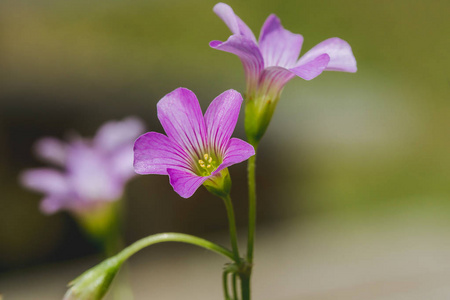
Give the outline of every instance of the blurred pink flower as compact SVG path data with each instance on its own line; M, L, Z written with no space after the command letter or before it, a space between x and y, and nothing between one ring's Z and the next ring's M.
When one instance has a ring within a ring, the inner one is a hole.
M36 154L46 161L54 164L57 168L42 168L26 170L20 176L21 183L28 188L45 194L44 198L41 203L41 210L45 213L50 214L60 210L67 210L75 212L89 211L105 203L117 200L122 196L126 182L135 174L132 167L133 155L133 142L144 130L143 124L138 118L131 117L121 121L112 121L104 124L97 132L94 138L90 140L77 137L73 138L67 143L51 137L42 138L35 145Z

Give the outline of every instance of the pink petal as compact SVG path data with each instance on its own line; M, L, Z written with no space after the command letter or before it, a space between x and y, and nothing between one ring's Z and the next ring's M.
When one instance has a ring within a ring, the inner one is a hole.
M256 43L256 39L253 33L249 27L235 14L232 8L228 5L224 3L219 3L214 6L213 11L221 18L231 31L233 34L242 35Z
M329 55L325 53L318 56L309 61L308 61L301 65L297 67L291 69L289 70L298 76L306 80L310 80L316 77L322 73L326 68L330 61L330 59Z
M109 158L111 172L118 178L119 178L124 182L131 178L136 174L133 167L133 144L129 145L125 145L115 150L113 154Z
M119 198L123 191L123 183L115 174L111 172L110 166L111 162L108 157L104 157L104 153L83 143L71 144L68 154L67 167L68 180L70 185L80 198L87 201L110 200L115 200Z
M240 58L244 68L246 75L247 80L247 84L255 88L258 80L261 73L264 68L264 62L262 56L258 47L255 42L244 37L239 35L232 35L226 42L216 41L211 41L210 46L215 49L235 54Z
M263 72L260 79L258 91L263 95L268 95L273 98L279 97L280 94L283 88L289 80L296 76L291 72L291 71L281 67L267 67Z
M229 142L224 156L222 164L211 174L214 175L218 173L225 168L230 166L244 161L255 154L255 151L252 145L240 139L236 138L232 138Z
M192 196L195 192L203 183L205 181L210 177L208 176L206 177L198 176L190 172L174 169L169 168L167 171L170 179L170 183L174 189L180 196L184 198L188 198Z
M22 185L30 189L48 194L59 194L57 195L67 194L69 191L69 187L67 179L65 175L60 172L53 169L45 168L37 169L28 170L22 173L20 177L20 181Z
M178 88L161 99L157 105L158 117L168 137L182 147L184 150L192 155L202 156L205 152L204 152L206 141L206 128L201 109L197 98L193 92L184 88Z
M111 121L106 123L100 127L93 141L96 148L101 149L107 152L113 151L127 143L132 148L133 143L138 136L144 132L144 126L142 121L135 117L130 117L120 121Z
M35 145L34 149L37 155L47 161L55 164L61 166L65 165L66 155L66 144L57 139L50 137L41 138Z
M134 148L134 167L137 174L154 174L167 175L167 169L169 168L181 170L190 170L190 158L180 147L180 146L174 143L166 136L162 134L154 132L150 132L141 136L136 140Z
M295 66L302 46L303 40L302 35L293 33L283 28L278 17L272 14L266 20L261 30L259 41L259 47L264 59L265 68L272 66L278 66L288 68Z
M60 210L65 207L66 201L56 196L51 195L51 196L46 197L41 201L40 205L40 209L43 213L48 214L52 214Z
M237 122L240 110L241 104L243 100L241 94L234 90L228 90L216 97L209 106L205 114L205 119L208 135L209 144L221 153L223 153L234 130Z
M325 70L334 71L353 72L357 72L356 62L355 58L352 52L351 46L345 41L339 38L330 38L320 43L314 47L301 57L297 65L301 65L325 53L329 55L330 60Z

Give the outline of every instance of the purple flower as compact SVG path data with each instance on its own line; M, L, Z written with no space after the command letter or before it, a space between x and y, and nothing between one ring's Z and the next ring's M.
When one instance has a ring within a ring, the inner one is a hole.
M43 138L36 143L35 149L38 156L58 167L59 168L43 168L27 170L21 174L20 181L26 187L44 193L45 197L41 203L41 211L50 214L63 209L78 213L91 210L100 206L106 202L117 200L121 197L126 183L134 174L132 164L133 155L132 150L134 140L144 129L141 121L135 118L128 118L122 121L106 123L99 129L95 137L91 140L75 137L70 142L66 143L50 137Z
M261 30L259 41L257 41L252 31L234 12L231 7L223 3L219 3L214 6L214 11L225 23L233 33L226 42L218 41L210 41L210 47L235 54L240 58L244 68L247 82L246 130L249 141L253 144L261 138L268 125L283 88L288 81L297 75L306 80L310 80L316 77L326 70L331 71L356 72L356 62L349 44L344 40L337 38L330 38L318 44L298 59L303 41L302 35L293 33L283 28L278 17L272 14L266 20Z
M278 17L273 14L267 18L261 30L259 41L257 41L252 31L234 12L231 7L223 3L219 3L214 6L214 11L225 23L233 33L226 42L216 41L209 42L212 48L235 54L241 59L245 70L249 92L253 92L257 90L280 92L284 85L294 76L298 76L306 80L310 80L321 74L324 70L333 71L356 72L356 62L349 44L344 40L337 38L330 38L318 44L298 59L303 41L302 35L293 33L283 28Z
M231 138L237 121L242 101L241 95L233 90L226 91L214 99L203 116L198 100L193 92L184 88L178 88L161 99L157 105L158 117L167 135L154 132L149 132L141 136L136 140L134 149L135 153L134 165L136 173L143 174L152 174L169 175L170 183L174 189L181 197L188 198L203 184L207 184L223 174L228 166L244 161L255 154L254 148L248 143L236 138Z

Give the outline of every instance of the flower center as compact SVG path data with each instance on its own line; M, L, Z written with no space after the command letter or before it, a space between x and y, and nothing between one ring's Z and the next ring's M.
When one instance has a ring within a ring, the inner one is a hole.
M199 175L203 176L207 176L211 175L212 172L215 171L220 163L218 163L218 159L214 156L211 155L207 153L205 153L202 158L198 160L198 165Z

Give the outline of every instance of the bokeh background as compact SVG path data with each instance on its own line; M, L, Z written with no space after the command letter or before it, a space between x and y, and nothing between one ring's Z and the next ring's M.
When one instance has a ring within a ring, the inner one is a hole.
M270 127L260 147L258 163L258 238L254 285L254 299L449 299L450 256L450 60L448 52L450 48L450 1L395 0L383 1L330 0L278 1L227 1L257 35L266 17L271 13L279 15L285 28L304 36L303 53L322 40L336 36L350 42L358 64L357 74L327 72L309 82L296 77L286 87ZM32 145L41 136L63 137L73 130L84 136L92 136L103 122L132 115L142 118L150 131L163 131L156 117L156 102L179 85L196 92L204 109L215 96L230 88L244 92L244 76L240 62L235 56L211 49L208 41L228 39L229 30L211 10L216 2L203 0L186 1L174 0L111 1L1 0L0 6L0 293L7 299L61 299L65 284L100 259L97 248L87 240L72 218L66 212L44 217L38 209L41 196L21 188L17 180L21 170L44 165L33 156ZM129 183L126 194L126 242L130 243L147 235L164 231L177 231L199 235L226 243L227 220L222 203L202 189L186 201L173 192L166 176L139 176ZM173 244L145 251L131 261L130 272L137 299L221 299L220 272L223 260L200 250ZM245 163L230 169L233 180L233 194L240 234L244 239L247 209ZM234 136L244 138L242 114Z

